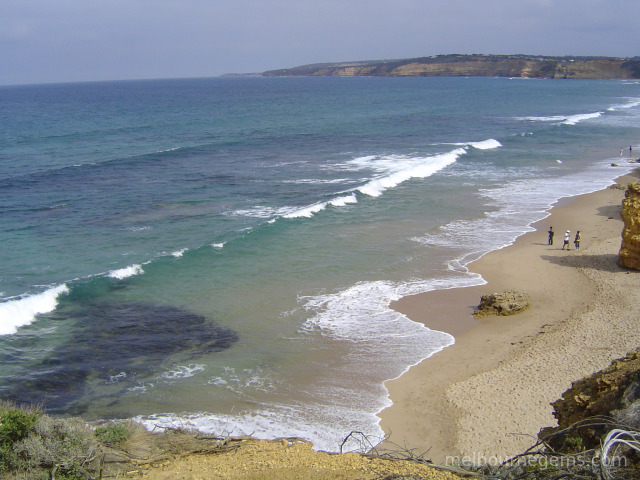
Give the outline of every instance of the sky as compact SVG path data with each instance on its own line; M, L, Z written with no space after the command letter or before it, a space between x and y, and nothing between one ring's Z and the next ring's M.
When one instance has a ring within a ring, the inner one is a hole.
M207 77L230 73L250 73L314 63L365 60L400 59L441 54L466 53L598 56L630 57L640 55L640 0L177 0L0 0L0 85L129 79Z

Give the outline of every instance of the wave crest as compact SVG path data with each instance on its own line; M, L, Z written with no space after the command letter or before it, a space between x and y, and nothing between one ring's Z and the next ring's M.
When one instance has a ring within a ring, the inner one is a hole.
M0 335L16 334L18 328L29 324L33 322L38 314L43 314L53 311L57 305L57 300L60 295L68 293L69 288L64 284L52 288L41 293L13 300L0 304Z
M370 181L357 189L362 193L374 197L378 197L385 191L413 178L425 178L430 176L452 164L462 155L467 153L466 149L462 148L458 148L449 152L429 157L417 158L406 158L396 157L395 162L389 162L387 158L383 160L384 165L388 165L390 172L386 175Z
M587 120L600 117L603 113L602 111L589 113L570 115L544 116L539 116L519 117L518 119L523 121L538 122L553 122L558 125L575 125L585 120Z
M135 264L119 269L110 271L107 275L111 278L114 278L120 280L133 276L145 273L141 265Z

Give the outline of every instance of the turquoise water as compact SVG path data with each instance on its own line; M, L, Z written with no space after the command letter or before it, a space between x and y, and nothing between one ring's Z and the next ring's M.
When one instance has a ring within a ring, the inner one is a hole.
M617 81L561 81L490 78L224 78L0 87L0 396L18 401L43 401L50 412L80 414L90 418L135 417L148 424L187 423L206 431L263 436L296 435L313 440L318 448L334 451L352 429L381 437L376 413L390 403L383 382L455 341L450 335L428 329L387 308L390 302L404 295L484 282L464 267L469 261L512 242L558 198L600 189L633 167L626 157L637 157L640 83Z

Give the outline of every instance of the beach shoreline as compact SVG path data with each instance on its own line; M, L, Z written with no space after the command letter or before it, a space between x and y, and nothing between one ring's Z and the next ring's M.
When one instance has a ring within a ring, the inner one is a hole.
M521 236L511 245L487 254L467 266L470 272L480 273L487 283L483 285L430 292L402 298L391 307L432 329L448 332L455 337L455 344L424 360L397 379L385 382L393 405L379 413L389 448L400 446L419 450L436 463L445 463L448 457L465 455L486 458L494 457L505 458L523 451L535 442L535 436L541 428L555 425L550 403L559 398L572 382L603 368L640 344L640 336L633 327L640 302L637 276L616 264L623 224L619 214L625 189L606 188L595 192L559 200L549 211L549 216L531 225L534 230ZM516 316L475 319L472 312L483 294L507 290L521 290L531 295L532 308ZM618 183L625 185L640 178L640 170L618 177ZM577 229L582 231L581 251L574 251L573 239ZM561 250L565 230L570 230L570 251ZM546 244L549 225L556 231L553 247Z

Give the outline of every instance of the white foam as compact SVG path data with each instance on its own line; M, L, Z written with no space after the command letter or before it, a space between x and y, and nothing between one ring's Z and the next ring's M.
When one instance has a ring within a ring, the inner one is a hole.
M591 166L581 172L560 177L528 179L508 183L501 187L481 190L480 194L490 200L488 204L497 208L476 219L455 221L441 227L436 231L411 239L424 244L448 247L459 252L461 256L452 262L451 269L457 269L456 265L464 266L490 251L502 248L513 243L519 236L533 230L531 224L548 216L548 211L557 200L563 197L574 196L597 191L613 183L613 179L621 175L621 170L610 168L610 159ZM566 225L573 230L580 229L580 225ZM632 170L634 165L628 165L627 170Z
M427 157L414 158L410 157L390 157L382 158L374 162L371 167L376 169L385 171L386 175L370 181L357 189L362 193L374 197L378 197L385 191L413 178L426 178L454 163L458 157L466 153L466 149L462 148L458 148L446 153Z
M380 156L374 155L369 155L367 156L357 157L352 159L345 163L339 164L332 167L334 170L345 171L359 171L365 168L375 168L376 165L379 164ZM394 158L392 156L387 158Z
M490 139L485 140L477 142L459 142L439 144L433 144L436 145L450 145L464 147L472 147L481 150L495 149L503 146L498 140L490 138Z
M126 378L127 376L126 372L122 371L115 375L110 375L108 380L104 383L109 384L113 384L118 382L122 379Z
M173 147L163 150L159 150L153 153L157 154L175 151L180 149L180 147Z
M428 329L422 324L414 322L389 307L391 303L405 296L440 289L482 284L483 280L477 275L470 275L401 283L385 281L361 282L339 292L308 297L300 297L305 309L316 313L304 323L302 329L307 331L318 330L323 333L342 340L373 342L378 345L388 343L394 335L400 334L404 337L411 337L420 344L425 341L425 336L439 336L440 332L434 332ZM441 340L445 347L454 339L445 333ZM426 344L433 344L430 339Z
M492 139L488 139L480 142L475 142L468 144L474 148L481 150L486 150L498 148L502 146L502 145L498 140Z
M163 378L172 380L181 379L192 377L198 373L205 370L206 366L201 364L190 364L185 366L175 366L173 369L163 373L162 376Z
M210 245L214 248L221 249L224 247L224 246L226 242L222 242L218 243L214 243Z
M529 116L525 117L517 117L517 120L525 121L538 122L560 122L566 120L567 116Z
M628 109L640 106L640 99L635 98L628 100L628 103L623 104L619 104L613 105L606 110L610 111L616 111L622 109Z
M222 386L231 391L241 396L246 394L248 390L256 390L264 392L275 390L277 382L273 379L271 374L258 367L250 369L243 369L238 372L233 368L225 367L223 373L219 376L211 377L207 382L209 385Z
M368 156L358 157L348 161L346 164L354 171L367 170L372 170L381 173L387 173L404 169L410 167L417 158L403 155L382 155L380 156Z
M349 204L353 204L357 203L357 198L355 194L350 194L352 195L342 196L334 199L329 202L328 203L333 206L338 207L340 207L345 206Z
M340 451L342 441L353 431L363 432L374 444L385 439L377 414L391 404L384 382L401 375L416 363L453 343L453 337L445 333L433 331L389 308L390 302L403 296L439 288L472 285L484 282L479 276L464 273L426 282L419 281L402 284L384 281L359 283L349 288L330 294L299 298L304 308L312 312L312 316L303 326L300 334L313 336L318 334L357 345L341 365L341 376L347 380L338 384L332 371L319 371L317 379L294 399L284 394L287 403L256 404L249 412L235 412L229 415L218 415L205 412L183 415L169 413L135 418L149 429L182 426L217 435L251 435L257 438L300 437L312 442L314 449L333 452ZM209 378L208 385L229 389L247 398L247 388L260 390L278 388L262 371L243 370L239 373L228 367L222 374ZM360 451L362 444L355 442L346 445L342 451Z
M582 121L599 117L604 113L599 111L599 112L588 113L582 114L568 115L546 116L537 116L521 117L517 118L518 120L536 122L554 122L555 124L574 125Z
M599 117L604 113L602 112L593 112L595 113L579 114L570 116L561 124L570 125L574 125L582 121L591 119Z
M126 389L127 392L132 392L144 394L150 389L148 388L152 388L155 386L152 384L140 384Z
M353 189L369 196L378 197L385 191L413 178L427 178L455 162L457 158L467 152L466 148L457 148L452 151L427 157L416 157L396 155L382 156L368 156L358 157L349 161L342 167L352 170L371 169L383 175L372 180L367 180L365 184ZM224 214L232 216L245 216L261 218L269 218L269 222L273 223L277 217L289 219L302 218L311 218L317 213L325 210L328 206L339 207L357 203L357 197L354 192L347 195L342 195L328 201L319 202L305 206L288 206L276 208L259 205L245 209L239 209ZM489 139L484 141L461 144L483 150L501 147L501 143L494 139Z
M144 273L142 266L138 264L134 264L120 269L110 271L108 274L109 277L122 280L126 278Z
M228 384L226 380L221 377L212 377L207 383L211 385L219 386L223 386Z
M281 215L284 218L298 218L302 217L309 218L313 216L316 213L325 209L327 205L327 202L321 202L306 207L300 208L295 208L288 207L280 211L284 212L288 212Z
M301 438L313 442L313 449L330 452L338 452L345 437L352 431L359 431L363 425L376 425L376 416L343 406L347 398L340 402L337 398L335 404L314 405L292 404L265 405L254 411L228 415L217 415L204 412L187 415L181 415L169 413L134 418L134 420L142 424L149 430L158 431L157 429L183 427L218 436L248 436L268 440L276 438ZM375 444L384 439L384 432L378 427L374 429L363 429L369 440ZM343 452L356 451L364 453L362 444L354 442L344 445ZM319 414L329 418L320 429L317 421Z
M497 139L490 138L482 141L474 142L459 142L439 144L433 144L436 145L450 145L464 147L472 147L481 150L495 149L503 146Z
M352 194L340 196L328 201L316 203L302 207L296 206L287 206L276 208L262 206L258 206L248 209L237 210L231 213L231 215L240 216L248 216L262 218L270 218L270 223L272 223L278 218L294 219L299 218L311 218L317 213L324 210L330 205L336 207L343 207L349 204L357 203L357 199L356 194ZM224 244L213 244L214 246L218 245L222 246Z
M183 248L183 249L178 250L171 253L172 256L178 258L182 257L184 253L188 250L187 248Z
M222 214L232 216L242 216L260 218L270 218L277 214L277 210L272 207L258 205L253 207L245 209L238 209L231 212L226 212Z
M0 304L0 335L14 334L19 327L27 325L33 322L38 314L48 313L56 309L58 297L62 294L68 293L69 290L67 286L63 284L49 289L39 294L27 296L21 298L10 300Z
M301 179L287 180L283 180L282 183L289 184L316 184L320 185L325 184L339 184L350 183L354 181L346 178L339 178L337 179Z
M272 439L282 437L298 437L313 442L313 449L332 452L337 452L346 436L353 431L362 431L374 444L384 439L384 433L380 427L376 413L390 405L384 386L380 383L376 385L354 385L350 381L342 388L331 386L334 382L335 374L327 370L319 381L300 391L294 397L287 393L275 396L284 399L280 402L258 403L246 407L248 411L239 411L234 409L232 414L227 415L204 412L189 414L175 414L169 413L133 418L151 429L181 426L195 429L202 432L223 436L234 435L249 435L263 439ZM346 445L343 451L361 451L362 444L354 442ZM216 376L209 384L227 389L226 381ZM252 396L244 394L247 402L252 403ZM368 375L354 372L358 378ZM286 385L284 392L289 391Z

